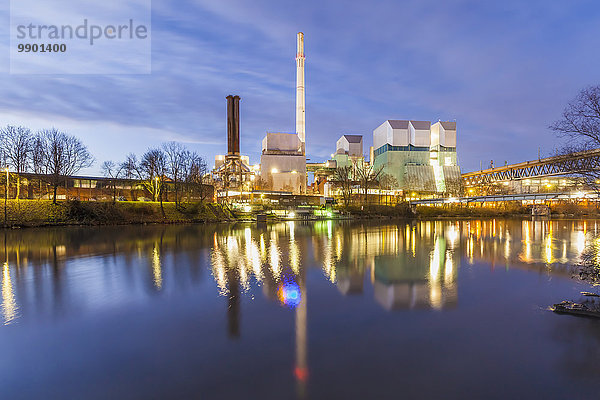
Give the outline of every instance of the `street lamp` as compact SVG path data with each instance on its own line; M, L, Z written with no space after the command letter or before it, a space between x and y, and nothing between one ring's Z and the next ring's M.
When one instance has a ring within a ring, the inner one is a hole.
M8 164L5 168L6 176L5 192L4 205L4 224L6 227L7 223L7 201L8 195L9 175L9 169Z

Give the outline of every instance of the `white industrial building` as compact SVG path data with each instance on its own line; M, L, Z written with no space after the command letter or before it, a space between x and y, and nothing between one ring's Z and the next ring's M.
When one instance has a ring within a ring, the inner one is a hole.
M306 161L305 156L302 151L303 144L297 134L283 133L267 133L262 143L261 168L261 179L268 189L278 191L289 191L295 193L306 193Z
M351 157L363 157L363 139L362 135L344 135L336 142L336 154L346 154Z
M458 164L456 149L457 139L456 122L437 122L433 124L428 121L396 120L387 120L373 131L374 157L373 164L377 167L382 167L385 173L395 178L399 189L414 191L434 192L443 193L449 191L460 182L460 171Z
M305 144L305 104L304 69L305 64L304 45L304 34L300 31L297 35L296 74L296 133L267 133L262 144L261 167L261 179L268 190L277 191L288 191L298 194L306 193L307 178L306 171Z

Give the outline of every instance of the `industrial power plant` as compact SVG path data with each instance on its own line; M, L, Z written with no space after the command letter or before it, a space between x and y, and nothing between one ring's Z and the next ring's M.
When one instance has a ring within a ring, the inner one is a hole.
M330 159L320 162L307 163L306 152L305 53L304 34L300 31L297 35L296 58L296 92L295 133L267 132L262 142L260 164L251 165L249 158L240 153L240 97L236 95L227 95L227 154L215 156L215 167L212 174L217 198L248 197L254 194L269 195L272 199L278 196L332 197L338 194L339 169L348 168L348 179L357 186L366 173L375 175L386 182L385 187L372 188L368 193L373 193L404 197L443 194L450 194L461 185L461 174L456 153L457 137L456 122L442 121L387 120L373 130L373 146L369 148L368 156L363 153L363 135L343 134L337 142L335 150Z

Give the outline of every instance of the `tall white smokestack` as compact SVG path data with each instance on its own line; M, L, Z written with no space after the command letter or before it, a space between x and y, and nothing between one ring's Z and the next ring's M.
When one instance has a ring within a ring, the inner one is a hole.
M297 53L296 57L297 71L296 81L297 85L296 92L296 131L302 144L302 153L305 154L305 98L304 75L304 66L305 62L304 47L304 34L300 31L297 35Z

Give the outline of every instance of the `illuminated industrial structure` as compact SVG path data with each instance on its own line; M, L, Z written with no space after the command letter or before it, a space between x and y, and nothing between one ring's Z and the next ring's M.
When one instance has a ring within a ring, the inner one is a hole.
M586 178L578 175L597 170L600 163L600 148L566 155L560 155L512 164L494 167L493 165L488 169L466 173L462 175L465 187L465 194L469 196L480 195L539 193L554 193L577 192L590 190L590 185L595 186L599 182L589 182L594 179L595 173Z
M297 35L296 74L296 133L267 133L262 143L261 166L261 180L264 188L275 191L287 191L296 194L306 194L307 179L306 175L305 140L305 95L304 72L305 59L304 48L304 34L300 31Z
M227 155L217 155L215 158L215 168L213 172L213 180L219 192L217 195L227 197L231 190L235 190L239 193L244 190L251 190L255 176L249 164L249 157L240 155L240 130L239 105L240 97L236 95L229 95L227 98Z
M395 178L397 188L407 191L414 191L434 193L445 193L451 191L454 185L459 186L461 177L456 152L457 139L456 122L437 122L432 125L430 121L394 120L387 120L373 131L373 165L377 168L383 168L383 172Z
M336 143L336 152L331 156L336 162L336 166L339 168L347 166L351 166L356 163L364 161L363 150L363 139L362 135L351 135L347 134L341 136Z

